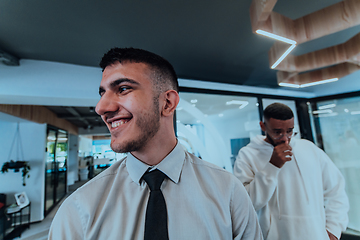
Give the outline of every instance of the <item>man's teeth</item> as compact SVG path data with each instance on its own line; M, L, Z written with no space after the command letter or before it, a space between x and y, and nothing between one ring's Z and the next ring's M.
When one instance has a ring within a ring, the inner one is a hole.
M119 120L121 121L112 122L111 127L112 125L112 129L113 128L117 127L127 122L129 120Z

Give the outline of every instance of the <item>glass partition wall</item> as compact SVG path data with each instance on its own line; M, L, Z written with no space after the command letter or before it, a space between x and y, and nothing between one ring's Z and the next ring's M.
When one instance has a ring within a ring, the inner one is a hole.
M45 167L45 207L44 211L46 216L53 208L65 195L67 190L66 186L67 174L67 167L68 145L68 134L66 131L55 128L49 126L47 132L46 162Z
M178 139L186 150L206 160L232 172L234 162L240 148L248 144L251 138L262 133L259 124L264 108L274 102L284 103L292 109L294 114L295 131L299 132L296 138L302 137L314 142L326 152L342 173L346 181L346 190L350 201L349 224L348 228L354 230L354 234L360 234L360 189L358 185L360 178L360 97L345 98L320 101L307 101L303 99L296 101L292 99L279 99L260 96L244 96L209 93L180 92L180 102L176 112L176 127Z
M177 135L180 142L188 151L205 160L219 166L232 172L232 170L235 158L240 148L248 143L251 137L261 133L259 122L258 101L256 97L245 97L225 95L197 93L192 93L180 92L181 99L176 111L177 123Z
M349 218L349 223L348 228L356 231L360 236L360 189L359 185L360 181L360 97L353 97L349 98L335 99L314 102L309 108L312 118L312 128L315 129L316 139L316 144L325 151L342 173L346 181L346 191L349 198L350 205Z

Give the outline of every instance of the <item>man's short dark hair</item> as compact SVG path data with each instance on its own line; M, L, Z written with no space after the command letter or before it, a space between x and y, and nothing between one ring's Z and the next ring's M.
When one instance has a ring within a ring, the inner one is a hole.
M287 105L280 103L276 102L271 104L266 107L263 113L264 115L264 119L265 121L270 119L271 118L279 120L288 120L294 117L294 115L292 111Z
M147 64L154 73L151 77L153 81L156 90L160 92L166 91L170 88L177 91L179 87L176 73L172 65L165 59L160 56L148 51L142 49L130 48L112 48L106 53L104 55L99 65L102 69L103 72L107 66L115 64L118 62L121 64L126 63L142 63Z

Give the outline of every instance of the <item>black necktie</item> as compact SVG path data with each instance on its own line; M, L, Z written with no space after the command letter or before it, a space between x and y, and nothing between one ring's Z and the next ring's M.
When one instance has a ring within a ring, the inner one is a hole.
M160 187L166 175L160 171L156 169L156 170L150 172L146 172L143 176L144 181L147 183L150 189L150 194L147 207L146 213L145 224L145 229L144 240L168 240L167 216L167 212L165 200L163 195L160 189Z

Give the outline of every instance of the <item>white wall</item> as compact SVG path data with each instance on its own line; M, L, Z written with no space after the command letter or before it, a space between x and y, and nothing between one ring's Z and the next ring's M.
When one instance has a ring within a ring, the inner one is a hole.
M0 174L0 193L7 193L7 204L15 203L14 193L16 193L25 191L31 203L31 222L43 220L44 204L45 160L46 136L46 124L40 124L29 122L12 122L0 121L0 161L1 167L6 162L12 160L21 160L28 161L31 168L30 172L30 178L26 178L26 186L22 186L22 171L15 173L11 170L4 174ZM10 152L17 128L19 123L19 134L21 142L17 140L11 152ZM22 146L21 151L16 147Z

